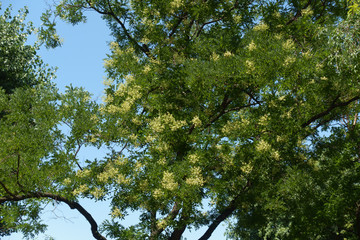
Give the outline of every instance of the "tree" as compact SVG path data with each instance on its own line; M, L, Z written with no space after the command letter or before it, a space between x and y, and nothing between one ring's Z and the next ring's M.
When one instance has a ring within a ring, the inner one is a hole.
M228 236L234 239L334 239L338 238L359 239L360 220L358 178L358 102L360 98L357 69L359 61L359 17L355 10L347 14L347 1L188 1L184 0L162 1L65 0L57 5L55 14L73 24L86 20L84 12L90 9L102 15L112 31L115 40L110 44L111 53L105 63L109 79L105 102L99 109L86 100L86 94L72 90L62 98L62 106L56 109L72 130L70 136L62 141L68 151L62 151L54 146L44 146L50 153L57 174L51 176L42 174L38 179L55 182L34 193L35 186L27 182L27 188L0 198L0 202L42 198L60 200L72 207L78 197L94 198L98 200L111 199L112 220L104 222L103 229L108 236L115 239L181 239L185 229L206 226L207 230L200 239L208 239L221 222L231 218ZM85 143L99 145L104 144L109 147L109 155L105 159L89 161L87 166L76 167L76 148ZM139 224L126 228L121 225L121 219L133 209L143 212ZM95 239L103 239L90 219ZM34 159L35 167L41 166L43 161ZM64 161L65 156L73 156L71 163ZM348 118L345 125L340 123Z
M89 102L89 94L80 89L70 88L66 94L59 94L51 81L54 77L54 70L47 67L36 53L41 44L38 40L34 45L27 45L27 39L29 35L34 33L35 29L31 23L25 23L27 9L20 10L17 16L11 16L11 8L7 8L0 17L0 30L1 34L0 45L0 142L0 236L8 235L16 231L22 231L26 237L31 238L36 234L45 230L47 226L41 222L40 213L46 201L37 201L32 199L45 198L65 202L71 207L77 209L84 214L88 214L86 210L80 208L78 204L71 197L65 198L55 194L62 189L57 188L57 182L61 175L71 170L71 166L75 163L74 144L71 137L67 138L59 129L59 124L64 123L71 125L75 122L74 115L78 116L80 109L84 112L90 112L93 104ZM48 44L57 42L48 38L52 36L50 31L42 29L41 40ZM82 108L73 105L82 102ZM88 131L90 125L84 125Z
M0 49L0 88L4 97L14 92L16 88L25 87L31 87L49 81L52 75L50 71L46 71L43 63L40 58L35 54L39 46L35 44L34 46L26 45L28 35L32 33L34 29L31 23L25 25L24 21L27 13L27 9L21 10L17 16L11 16L11 9L6 9L0 17L0 30L1 34ZM11 203L2 205L1 207L14 210L11 217L14 223L15 221L19 222L28 215L29 222L34 223L38 217L38 208L34 208L30 210L25 209L27 205ZM13 231L13 229L5 223L3 218L0 218L0 236L7 235ZM39 229L43 226L36 224L25 226L30 229ZM0 112L0 118L4 117L6 113L3 107Z

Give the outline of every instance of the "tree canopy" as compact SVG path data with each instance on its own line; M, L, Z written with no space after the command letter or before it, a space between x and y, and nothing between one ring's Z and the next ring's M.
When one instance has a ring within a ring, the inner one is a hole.
M92 10L101 15L111 30L114 41L109 44L111 51L104 64L108 75L104 104L97 104L91 101L88 93L70 86L65 94L55 94L52 87L41 87L15 91L10 97L2 94L0 109L8 114L0 120L2 145L0 155L2 176L0 180L0 203L22 203L30 205L29 210L40 208L39 202L50 200L60 201L79 211L89 221L93 235L97 239L180 239L187 228L207 227L200 240L209 239L214 230L223 222L228 222L227 237L231 239L360 239L360 219L359 128L358 119L360 92L359 79L359 8L356 1L310 1L184 0L165 1L161 0L65 0L57 4L52 14L74 25L86 20L85 11ZM80 197L111 201L111 219L103 223L101 236L95 219L76 201ZM107 157L97 160L89 159L84 167L76 163L78 150L82 145L105 146L109 149ZM122 220L134 211L142 212L138 225L123 227ZM5 208L0 212L5 223L13 223ZM71 130L65 135L59 128L61 123ZM42 18L49 23L51 15L49 11ZM31 111L24 107L31 103ZM32 229L22 229L32 233Z

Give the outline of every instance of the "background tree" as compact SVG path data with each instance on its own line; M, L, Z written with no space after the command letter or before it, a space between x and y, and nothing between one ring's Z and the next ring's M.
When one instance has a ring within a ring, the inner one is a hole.
M95 106L90 100L90 95L81 89L69 87L65 94L59 94L51 81L54 77L54 71L46 66L36 53L41 45L39 41L29 46L27 42L29 35L34 33L35 29L31 23L25 23L27 9L21 10L17 16L12 16L10 7L4 11L0 18L0 30L1 34L0 47L0 164L0 237L16 231L22 231L26 237L33 238L35 234L45 231L46 225L41 221L40 213L46 202L63 202L84 215L93 226L93 232L97 233L96 223L88 212L77 203L73 197L60 194L62 180L73 172L73 167L78 166L76 156L80 146L86 143L74 138L84 134L82 128L88 132L92 130L90 126L94 121L88 121L89 115ZM47 44L56 42L56 36L49 30L41 29L41 40ZM72 137L66 135L59 128L61 124L66 124L72 131ZM86 119L88 124L79 123ZM55 40L49 38L55 36Z
M46 82L49 75L41 68L44 68L43 64L39 57L35 54L38 46L31 46L26 44L27 38L34 30L31 24L32 23L26 24L24 22L27 12L26 8L18 13L20 14L16 16L11 16L11 9L6 9L0 17L0 30L1 34L0 49L0 88L5 91L6 94L11 94L16 88L25 87L32 87L42 82ZM32 224L28 224L26 227L30 229L42 229L41 225L35 223L38 217L38 208L34 208L31 210L27 210L25 206L13 203L2 205L3 208L11 208L16 209L12 217L13 222L17 221L17 224L21 224L22 219L27 217ZM14 230L3 221L0 222L0 236L7 235ZM0 118L4 117L5 111L0 111Z

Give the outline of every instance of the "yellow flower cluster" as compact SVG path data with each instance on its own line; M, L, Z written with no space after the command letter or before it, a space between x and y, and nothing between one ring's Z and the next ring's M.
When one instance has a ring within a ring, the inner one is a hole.
M186 183L189 185L196 186L200 187L203 186L205 181L204 180L202 176L201 168L199 167L193 167L191 170L191 174L189 178L186 179Z
M110 179L114 178L118 173L118 171L114 166L112 163L108 163L103 172L98 175L97 177L100 182L107 182L109 178Z
M151 67L148 65L146 65L143 70L144 73L146 74L150 72L151 71Z
M140 89L142 89L137 85L135 85L129 86L129 83L133 81L133 76L130 75L126 78L128 79L126 83L122 84L120 84L116 92L115 91L115 96L124 96L126 93L128 97L122 102L120 106L118 106L111 104L107 106L106 111L109 113L118 113L125 114L130 111L130 110L132 106L135 102L137 100L142 96ZM110 102L113 100L113 96L107 96L106 102Z
M246 73L250 74L255 71L255 66L254 62L250 60L246 60L245 63L245 65L247 69Z
M271 157L272 157L276 160L280 160L280 155L278 151L272 151L271 153Z
M249 51L252 51L256 49L256 45L253 40L251 42L247 47Z
M224 57L231 57L233 54L229 51L227 51L224 53Z
M259 125L263 126L267 125L267 122L269 118L269 116L270 115L266 114L264 115L261 117L260 117L259 121Z
M155 149L160 152L163 153L169 152L168 151L170 147L168 143L168 142L163 141L159 141L154 147L154 149Z
M151 128L154 132L161 133L165 128L165 126L169 126L172 131L175 131L181 128L186 125L186 121L184 120L177 120L169 113L162 115L154 119L149 123Z
M296 58L292 56L288 56L285 60L283 65L286 67L292 64L296 61Z
M76 174L77 177L82 178L88 177L91 173L92 172L88 169L83 169L85 170L78 170Z
M74 196L76 196L82 193L83 193L89 189L87 185L83 184L79 186L80 187L76 189L72 192Z
M273 16L277 18L280 18L281 16L280 12L278 11L277 11L273 13Z
M163 191L159 189L155 189L153 193L154 198L157 199L158 199L164 195Z
M254 27L254 31L265 31L269 29L269 26L268 25L264 23L261 23L259 24Z
M124 217L124 215L118 207L114 207L111 213L111 217L114 218L120 218Z
M260 152L266 152L270 150L271 150L271 145L267 142L263 140L260 140L256 145L256 150Z
M98 199L105 195L105 194L104 190L96 187L95 189L90 192L95 198L96 199Z
M312 15L313 13L312 9L310 8L312 7L307 7L309 8L304 9L301 11L301 15L306 16Z
M114 164L118 166L122 166L128 163L128 159L121 156L119 156L114 162Z
M63 184L66 185L70 185L71 183L71 179L70 178L66 178L63 180Z
M212 61L218 61L219 59L219 55L214 52L213 52L210 58Z
M198 116L195 116L192 120L191 122L196 126L194 127L198 127L202 125L202 121L200 120Z
M124 184L128 185L130 182L130 180L123 175L124 174L118 173L115 178L115 182L118 184Z
M168 171L165 171L163 176L162 183L162 187L168 190L173 191L177 189L178 187L178 183L175 181L174 174Z
M320 79L324 81L328 80L329 79L325 76L322 76Z
M160 117L158 117L154 119L149 123L151 129L155 132L159 133L164 132L162 131L166 128L165 127Z
M295 48L295 44L293 40L291 39L287 39L282 45L282 47L286 50L293 50Z
M253 170L253 165L250 164L250 163L246 163L248 164L244 164L240 169L243 170L241 171L247 175Z
M194 154L192 154L188 155L189 162L193 164L195 164L199 162L200 158L195 152Z
M170 5L172 9L176 9L180 8L183 4L183 1L181 0L173 0L170 4Z
M237 24L241 23L242 19L242 16L240 15L235 15L233 18L235 23Z
M227 136L232 135L238 131L239 129L239 122L235 121L237 122L232 121L228 121L223 127L221 130L223 134L225 134Z
M168 224L166 220L167 219L162 219L157 222L157 227L160 228L165 228Z
M159 157L158 163L161 165L165 165L166 163L167 162L165 157L161 157L160 159Z

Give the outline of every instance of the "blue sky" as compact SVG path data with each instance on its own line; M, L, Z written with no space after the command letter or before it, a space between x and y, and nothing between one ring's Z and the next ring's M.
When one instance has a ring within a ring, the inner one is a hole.
M110 33L104 21L95 13L89 11L87 23L74 26L59 21L57 27L59 35L64 39L63 46L55 49L48 50L45 48L41 49L38 53L47 64L54 67L58 67L56 83L60 91L64 91L65 87L71 84L74 86L83 87L92 94L94 99L100 101L103 94L103 80L106 75L104 72L103 62L108 52L108 43L111 39ZM57 240L86 240L93 239L90 230L90 226L84 218L74 210L70 210L66 205L50 205L46 207L42 220L49 225L48 229L45 234L38 235L37 240L45 240L49 235ZM21 8L26 5L29 9L29 14L27 20L32 21L37 28L41 23L40 18L41 14L48 6L47 1L50 5L53 0L18 0L14 1L8 0L2 0L2 8L5 9L9 4L13 4L13 13L15 13ZM109 211L108 202L95 202L84 199L79 201L93 216L99 224L105 219L109 219ZM93 149L84 149L79 153L80 161L87 159L92 159L103 155L104 151ZM205 230L187 232L185 236L189 240L198 239ZM215 240L224 239L223 227L215 231L210 239ZM22 239L22 234L14 234L8 237L4 237L3 240L17 240ZM129 223L137 222L137 214L131 214L124 222Z

